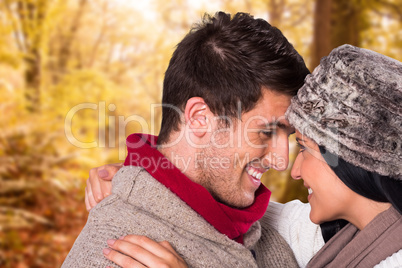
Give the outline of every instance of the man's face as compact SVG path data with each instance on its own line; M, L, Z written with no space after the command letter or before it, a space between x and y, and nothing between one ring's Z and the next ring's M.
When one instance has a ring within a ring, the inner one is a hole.
M196 156L196 166L198 166L198 182L206 188L218 201L234 207L247 207L253 203L255 196L255 192L261 184L261 175L271 168L278 170L285 170L288 165L288 137L293 131L284 115L290 103L291 97L264 89L262 97L254 109L242 115L241 120L237 120L230 128L216 124L212 132L209 146Z

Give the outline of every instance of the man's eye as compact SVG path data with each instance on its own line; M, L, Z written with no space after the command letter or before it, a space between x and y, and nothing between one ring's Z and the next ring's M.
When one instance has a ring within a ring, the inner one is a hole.
M273 137L271 136L275 135L275 132L273 131L261 131L261 134L268 138Z

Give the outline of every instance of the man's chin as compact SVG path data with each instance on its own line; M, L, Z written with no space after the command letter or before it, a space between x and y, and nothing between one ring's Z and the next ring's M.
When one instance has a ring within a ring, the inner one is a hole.
M211 191L210 192L213 198L218 202L230 207L238 209L243 209L248 207L254 203L255 197L255 193L256 191L251 190L247 192L236 193L234 192L230 194L227 193L223 195L225 196L220 195L215 192Z
M236 200L230 200L224 201L226 200L217 201L224 204L230 207L238 209L243 209L248 207L252 205L253 204L255 199L253 195L253 198L247 198Z

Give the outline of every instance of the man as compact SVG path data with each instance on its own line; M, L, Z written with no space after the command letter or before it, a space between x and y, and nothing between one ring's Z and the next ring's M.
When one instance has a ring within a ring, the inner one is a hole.
M158 138L148 135L134 134L127 139L128 155L123 166L114 177L112 194L91 210L87 223L64 262L63 267L82 266L86 267L112 264L102 256L102 249L107 247L106 240L130 234L141 234L156 240L167 240L191 267L287 267L298 266L285 241L274 230L266 230L261 237L261 228L258 221L267 209L270 193L260 182L261 175L270 168L285 170L288 165L288 137L293 131L284 117L284 113L309 72L300 56L279 30L260 19L255 19L247 14L239 13L232 18L227 14L220 12L213 17L205 16L203 23L194 28L177 46L165 75L163 90L163 111L161 131ZM262 247L258 240L268 241Z

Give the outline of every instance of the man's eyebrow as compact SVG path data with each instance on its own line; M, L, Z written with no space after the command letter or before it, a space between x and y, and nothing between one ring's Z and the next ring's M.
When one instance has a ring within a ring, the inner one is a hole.
M296 141L299 143L302 142L306 142L301 138L296 137Z
M268 128L277 127L283 129L287 129L292 128L292 126L288 124L285 124L281 122L275 121L276 122L263 123L258 125L259 127L263 127Z

